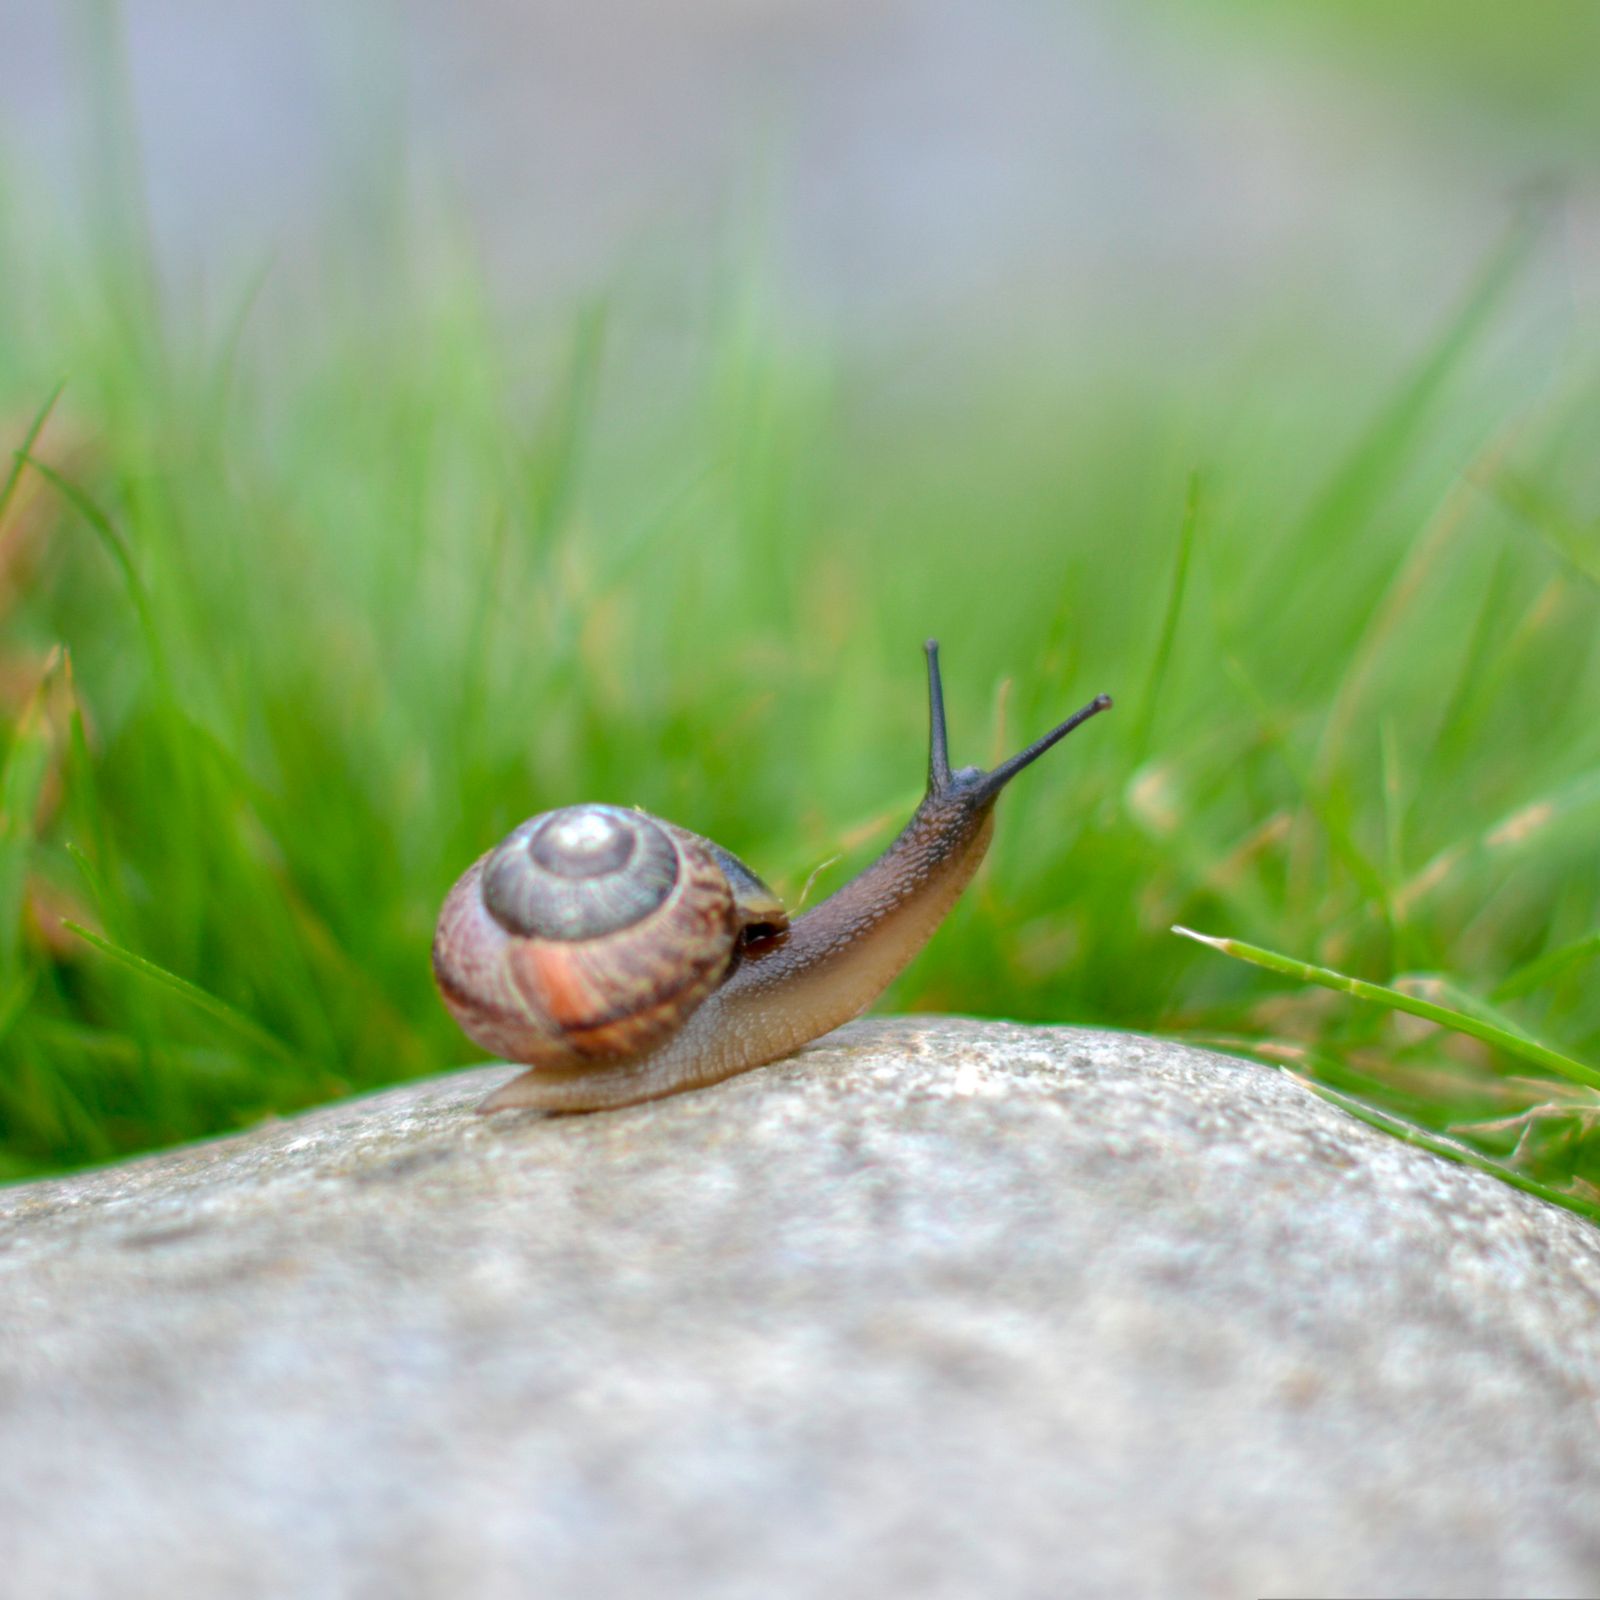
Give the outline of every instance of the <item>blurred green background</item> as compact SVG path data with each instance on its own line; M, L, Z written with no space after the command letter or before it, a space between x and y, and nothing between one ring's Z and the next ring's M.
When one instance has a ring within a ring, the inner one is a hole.
M942 639L956 760L987 763L1104 689L1119 706L1017 783L982 878L885 1006L1144 1029L1255 1053L1598 1215L1600 811L1600 170L1593 6L931 5L512 7L0 4L12 50L0 71L0 1177L19 1178L190 1138L475 1059L433 996L426 953L437 904L465 864L528 813L586 798L637 804L722 841L793 899L827 892L886 843L919 796L925 736L920 640ZM1174 922L1269 947L1464 1013L1489 1039L1293 982L1172 936Z

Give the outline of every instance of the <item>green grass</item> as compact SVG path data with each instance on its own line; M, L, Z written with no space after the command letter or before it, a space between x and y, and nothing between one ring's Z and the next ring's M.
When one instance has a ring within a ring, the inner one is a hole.
M457 872L527 813L588 797L638 804L724 841L794 899L818 866L817 895L880 848L916 800L925 757L920 640L941 637L956 760L987 762L1103 689L1119 706L1017 783L985 873L887 1005L1166 1032L1283 1063L1365 1113L1595 1215L1600 1186L1594 1079L1600 1063L1600 480L1592 447L1600 393L1577 336L1526 355L1525 267L1545 246L1535 227L1490 252L1474 284L1403 352L1354 350L1267 307L1233 367L1183 371L1130 344L1075 354L944 351L886 371L771 308L761 279L660 280L532 318L491 311L463 249L435 273L373 278L336 255L318 269L318 293L253 281L210 318L162 310L127 236L88 248L0 232L0 712L0 1177L20 1178L215 1132L475 1058L433 997L427 955L434 912ZM1252 942L1243 966L1170 935L1176 922ZM1330 995L1308 962L1399 993Z

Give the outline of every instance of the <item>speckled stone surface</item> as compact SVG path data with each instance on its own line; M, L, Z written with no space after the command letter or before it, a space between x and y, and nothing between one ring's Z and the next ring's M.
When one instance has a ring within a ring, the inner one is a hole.
M686 1097L584 1118L472 1117L470 1106L505 1070L462 1072L115 1169L0 1191L0 1591L19 1595L568 1596L1559 1595L1600 1593L1600 1233L1573 1216L1367 1129L1266 1068L1135 1036L916 1017L857 1024L790 1061Z

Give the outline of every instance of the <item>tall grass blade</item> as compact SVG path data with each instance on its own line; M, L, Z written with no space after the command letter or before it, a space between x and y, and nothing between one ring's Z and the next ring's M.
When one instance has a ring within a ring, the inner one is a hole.
M1137 768L1142 765L1146 756L1161 690L1165 679L1184 602L1201 503L1201 475L1196 469L1190 475L1166 606L1156 651L1146 683L1133 742L1132 767Z
M1288 1074L1314 1094L1364 1122L1411 1145L1483 1171L1516 1188L1600 1223L1600 1205L1586 1196L1543 1181L1490 1156L1466 1142L1416 1126L1380 1108L1297 1072Z
M1242 961L1300 981L1315 984L1391 1010L1403 1012L1478 1039L1510 1055L1542 1067L1566 1079L1593 1088L1600 1088L1600 1071L1526 1037L1466 1013L1385 986L1361 980L1330 968L1319 967L1239 940L1207 935L1176 924L1171 931Z
M1331 530L1346 530L1366 517L1377 489L1389 480L1414 444L1421 423L1456 370L1491 323L1528 262L1547 222L1547 208L1537 204L1526 207L1468 288L1459 305L1407 379L1375 418L1306 520L1306 535L1319 537Z
M64 378L50 394L35 414L19 446L14 452L4 482L0 484L0 530L4 529L6 516L17 488L24 465L28 463L32 452L65 386Z
M1547 985L1574 966L1600 955L1600 931L1595 931L1563 945L1547 953L1511 975L1495 988L1491 996L1494 1001L1501 1002L1521 997Z
M241 1038L276 1058L297 1065L302 1064L298 1055L258 1023L225 1001L161 966L72 921L66 921L64 926L115 964L155 985L178 995L198 1010L222 1023Z
M60 652L54 652L15 726L0 775L0 983L15 984L19 971L24 901L35 841L37 815L52 756L53 740L45 704L59 670Z

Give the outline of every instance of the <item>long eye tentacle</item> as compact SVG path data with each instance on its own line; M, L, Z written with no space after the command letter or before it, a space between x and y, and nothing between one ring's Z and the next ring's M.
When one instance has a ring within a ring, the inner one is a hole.
M946 718L938 655L939 647L937 640L928 639L924 646L927 662L930 721L928 788L930 792L939 792L948 787L952 778L948 757Z
M997 796L1012 779L1070 733L1095 716L1111 708L1113 704L1111 697L1102 693L1056 727L982 777L980 788L986 795Z
M1056 727L989 772L979 774L973 781L975 792L995 796L1018 774L1083 723L1113 707L1112 698L1103 692ZM925 640L930 708L928 791L930 795L940 794L951 787L953 777L948 756L948 736L937 640Z

